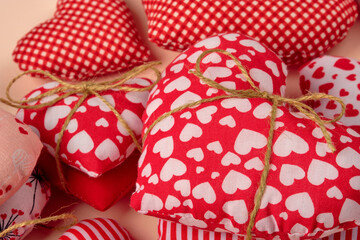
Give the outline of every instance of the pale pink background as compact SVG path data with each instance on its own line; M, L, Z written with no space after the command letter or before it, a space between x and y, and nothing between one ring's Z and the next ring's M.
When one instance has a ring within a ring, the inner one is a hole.
M12 60L11 54L18 40L33 27L52 16L56 6L56 0L0 0L0 78L0 97L4 96L6 86L11 79L20 73L16 65ZM116 220L123 226L128 229L135 240L153 240L157 239L157 221L156 219L138 214L128 206L130 195L126 197L111 208L103 213L95 210L91 207L77 200L58 191L54 190L53 196L45 209L43 216L53 215L65 212L72 212L81 219L97 217L110 217ZM178 53L161 49L147 40L146 19L145 13L140 0L125 0L132 12L136 21L137 26L143 39L150 48L154 59L159 60L163 62L161 69L169 63ZM358 20L349 33L348 37L328 53L332 55L351 57L360 60L360 21ZM12 94L15 98L20 98L36 87L44 83L45 80L26 77L27 79L16 85ZM36 227L33 231L26 239L29 240L39 240L37 239L50 240L57 239L65 230L51 230L40 227ZM298 81L296 71L291 70L288 79L288 96L294 96L299 95ZM0 108L4 109L12 113L16 113L16 110L1 104ZM115 76L110 76L106 78L111 78ZM59 210L63 206L68 206Z

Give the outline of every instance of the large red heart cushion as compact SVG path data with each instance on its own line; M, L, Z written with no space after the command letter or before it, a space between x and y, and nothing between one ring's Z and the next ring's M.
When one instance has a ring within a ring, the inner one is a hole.
M260 178L264 168L264 158L270 126L269 115L271 108L271 101L261 98L227 98L196 105L175 113L159 122L151 129L144 142L142 154L139 161L137 188L131 199L131 206L139 212L210 231L225 231L241 235L245 234L254 205L255 194L259 186ZM252 231L254 237L273 239L315 238L330 235L334 230L352 228L359 224L360 214L359 177L360 173L360 135L353 130L338 123L326 124L326 128L336 148L335 153L331 152L322 132L317 124L300 113L291 112L285 106L279 106L277 110L271 156L271 162L265 193L261 200L260 208L256 215ZM161 115L184 104L211 97L229 95L224 91L210 87L191 72L195 67L195 62L199 55L206 50L215 48L230 51L241 63L255 83L264 91L279 94L285 82L286 76L284 65L276 55L261 44L244 35L234 34L224 34L203 40L184 52L164 70L162 79L156 89L152 90L144 116L144 134L152 123ZM230 89L249 89L250 85L232 59L223 54L214 52L207 55L201 60L200 69L204 76L213 80Z
M346 125L352 127L360 133L360 62L354 59L341 57L327 56L323 56L309 62L300 69L300 86L303 93L312 92L323 92L342 98L346 106L345 116L340 120ZM325 99L313 103L312 105L317 112L327 117L331 118L338 114L341 108L340 104Z
M67 80L83 80L110 73L118 72L132 67L149 60L149 51L140 38L135 26L131 13L123 0L59 0L54 17L40 24L27 33L23 38L19 40L13 54L13 58L21 70L40 69Z
M354 23L357 17L357 3L353 0L333 0L325 1L299 0L263 1L245 0L231 1L209 0L185 1L181 0L166 1L155 0L143 0L148 18L148 31L149 39L164 48L180 51L184 50L196 42L212 35L227 32L239 32L254 38L272 49L286 64L299 64L321 55L345 38L349 29Z
M135 147L134 141L130 134L120 122L113 111L98 97L90 94L77 109L75 113L71 118L61 140L59 154L61 161L95 178L119 165L134 151ZM54 156L58 137L66 119L72 110L83 95L79 93L71 95L63 99L48 107L32 109L22 109L18 111L17 118L26 123L37 133L47 150ZM122 117L134 134L135 138L140 138L142 126L143 126L141 118L144 110L149 92L148 91L138 92L128 92L116 89L102 91L100 94ZM54 88L61 87L58 82L50 82L34 90L27 95L25 99L33 98ZM151 84L150 80L138 78L134 78L127 81L125 86L140 88L147 87ZM28 103L28 105L35 105L48 102L66 93L62 92Z
M99 177L97 178L93 178L78 170L65 164L62 164L63 173L65 178L67 190L72 195L100 211L104 211L115 204L120 199L134 189L136 180L137 170L137 162L139 157L139 153L134 153L123 163L113 169L108 171ZM52 185L57 187L62 188L59 178L54 158L50 154L43 150L39 160L39 168L43 170L44 176Z

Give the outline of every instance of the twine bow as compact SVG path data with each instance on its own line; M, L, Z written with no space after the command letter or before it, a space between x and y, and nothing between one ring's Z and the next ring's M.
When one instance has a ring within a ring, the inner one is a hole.
M88 96L94 95L100 99L114 114L122 125L130 135L138 150L141 152L142 148L135 134L120 114L105 98L100 95L101 92L112 89L128 92L141 92L148 91L156 85L160 78L160 72L153 66L161 64L158 62L149 62L137 67L136 67L113 80L102 82L87 81L79 83L74 83L66 82L45 71L39 70L32 70L26 71L14 78L7 87L6 92L7 99L0 98L0 101L12 107L23 109L37 109L53 105L62 100L74 94L80 94L81 96L66 118L58 137L55 152L55 159L60 183L63 189L67 192L66 182L59 156L60 147L63 135L71 119L75 113ZM59 86L43 93L35 97L19 101L12 98L10 94L10 90L14 83L24 75L29 73L39 73L60 84ZM128 80L149 69L152 69L155 73L157 77L156 81L147 87L136 88L125 85ZM56 98L46 102L33 105L25 105L25 104L43 99L51 96L57 96ZM56 94L58 93L62 94L59 96Z
M264 167L256 194L254 200L254 205L247 228L247 232L246 239L249 240L252 238L252 230L254 226L257 213L260 207L261 201L265 191L266 183L270 168L270 160L272 153L272 149L276 115L279 104L287 104L295 108L317 124L320 128L325 138L328 145L332 152L337 151L331 139L330 135L325 126L326 124L337 121L345 114L345 105L341 99L333 96L321 93L312 93L295 99L288 98L262 91L256 86L246 70L239 60L229 52L219 49L206 50L197 58L195 71L190 69L190 73L193 74L210 87L223 91L227 94L204 99L183 105L163 114L152 123L144 134L143 143L144 143L151 129L158 123L167 117L175 113L191 107L199 105L203 103L216 101L221 99L232 98L260 98L268 100L273 103L270 118L270 123L269 134L267 142L267 148L264 160ZM224 54L231 58L236 64L251 87L250 89L240 90L229 89L210 79L205 77L200 70L200 64L202 59L207 55L214 52ZM305 102L311 100L319 100L324 98L336 101L341 104L342 110L339 116L331 120L323 120L314 110L314 109L304 103Z

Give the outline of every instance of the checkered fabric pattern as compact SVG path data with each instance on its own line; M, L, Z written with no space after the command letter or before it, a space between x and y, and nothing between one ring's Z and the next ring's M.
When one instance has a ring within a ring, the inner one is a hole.
M323 0L319 1L307 0L281 0L277 1L263 0L175 0L171 1L157 0L143 0L148 18L149 36L150 40L163 47L172 50L181 51L198 41L214 34L225 32L239 32L254 38L267 46L280 56L286 64L299 64L316 57L324 53L335 45L345 37L349 29L355 21L357 16L357 6L355 0Z
M57 76L67 80L85 80L93 77L124 70L149 60L149 51L145 45L141 42L131 15L129 10L123 0L59 0L54 17L34 28L19 41L13 53L13 60L18 63L21 70L39 69L47 71Z

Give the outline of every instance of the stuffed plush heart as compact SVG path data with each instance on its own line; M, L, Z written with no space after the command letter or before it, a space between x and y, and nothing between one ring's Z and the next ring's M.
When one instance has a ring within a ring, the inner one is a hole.
M61 140L59 155L63 162L78 169L92 177L97 177L122 163L135 149L135 144L129 133L119 121L114 112L100 98L90 94L77 110L71 119ZM17 114L17 118L32 126L49 152L54 156L59 133L64 125L65 120L69 114L81 97L81 94L74 94L63 99L51 106L37 109L32 109L20 110ZM148 91L140 92L130 92L120 91L116 89L112 89L101 92L101 96L118 112L127 123L134 133L136 138L140 137L142 126L141 116L145 106L148 95ZM60 86L55 81L44 85L30 92L25 98L29 99L51 90ZM148 87L151 83L148 79L129 79L126 86L135 87ZM29 103L29 105L34 105L43 103L51 100L65 93L61 93Z
M71 80L83 80L110 73L118 72L132 67L149 60L149 51L139 38L133 19L128 8L123 0L59 0L54 17L35 27L21 39L19 41L13 53L13 58L21 70L39 69L44 70L64 79Z
M359 179L360 173L360 135L353 130L338 123L326 124L326 131L322 132L317 124L301 113L290 112L288 108L280 105L277 109L270 155L271 159L264 195L259 199L255 199L264 167L264 163L270 126L269 115L272 110L269 93L279 94L285 83L286 71L282 62L274 53L255 41L245 36L237 34L224 34L200 41L177 58L163 71L163 77L156 89L152 89L144 117L144 149L139 161L137 188L131 199L131 204L138 212L177 222L210 231L225 231L241 235L245 234L255 202L260 205L251 230L254 237L269 239L319 238L329 235L336 231L356 227L360 219ZM263 91L260 98L243 98L229 95L233 89L251 89L250 85L233 59L217 50L198 58L204 51L213 48L225 50L241 61L242 65L254 83ZM329 134L336 149L333 154L323 135ZM153 126L152 125L161 115L177 110ZM202 77L197 71L193 73L198 60ZM183 105L202 100L209 101L194 104L189 107ZM209 78L214 87L209 86L205 80ZM214 85L213 80L221 86Z
M297 64L305 62L324 53L345 38L349 29L354 23L357 17L357 6L355 0L339 0L319 1L315 3L311 0L273 1L268 2L264 1L244 0L235 1L203 0L190 1L176 0L171 1L151 0L143 0L148 18L148 31L149 39L162 47L173 50L184 50L196 42L212 35L225 32L240 32L256 39L266 45L276 53L288 64Z
M44 180L41 173L36 169L35 169L24 185L10 198L4 203L0 207L0 233L6 229L14 224L21 223L25 221L32 220L40 217L40 215L50 196L50 188ZM22 228L17 229L7 234L0 239L8 240L15 239L22 239L31 231L33 227L31 224Z
M188 226L160 219L159 221L158 228L159 237L158 240L192 240L243 240L243 237L236 235L223 232L216 232L206 231L193 227L188 227ZM358 235L359 228L354 228L343 232L339 232L332 235L328 237L316 240L339 240L352 239L356 240Z
M27 180L33 170L42 149L42 145L38 137L30 128L19 121L12 115L0 109L0 177L0 205L12 196Z
M100 211L104 211L116 203L121 198L133 190L135 185L137 172L137 162L139 157L139 153L134 153L124 162L120 165L109 171L97 178L92 178L72 167L62 164L63 173L65 177L66 186L69 193ZM44 150L39 159L39 168L43 170L44 176L51 184L60 188L62 187L59 178L54 158Z
M300 86L303 93L309 92L323 92L342 98L346 106L346 111L344 116L341 120L345 125L350 126L357 130L360 134L360 62L354 59L340 57L324 56L319 58L315 59L308 63L300 69ZM314 103L313 105L316 112L320 113L325 116L331 118L339 113L341 106L333 101L323 100Z
M132 239L129 234L127 230L120 226L115 220L106 218L96 218L90 219L83 220L78 223L74 226L68 229L58 240L70 240L97 239L120 240L130 240Z

